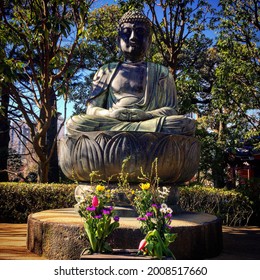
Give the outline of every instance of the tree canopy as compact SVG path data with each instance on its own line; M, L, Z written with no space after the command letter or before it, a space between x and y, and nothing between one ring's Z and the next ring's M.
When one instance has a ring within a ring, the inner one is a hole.
M40 181L45 183L48 179L49 163L57 141L57 130L53 139L48 144L48 132L51 125L53 116L57 114L56 107L57 96L64 96L67 100L68 89L68 85L71 78L77 71L82 61L79 55L81 46L84 40L85 30L89 10L94 1L92 0L68 0L64 1L54 0L35 0L31 1L19 0L1 1L1 38L6 31L10 36L5 46L5 50L6 54L3 58L4 65L7 65L1 74L2 80L5 84L9 81L9 93L15 101L18 109L21 113L27 125L30 129L30 139L37 156L34 160L38 163L39 169ZM14 52L10 58L10 49Z

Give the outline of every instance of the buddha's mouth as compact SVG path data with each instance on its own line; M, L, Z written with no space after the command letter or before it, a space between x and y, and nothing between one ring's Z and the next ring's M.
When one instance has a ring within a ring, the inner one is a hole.
M129 43L129 46L132 47L138 47L138 44L136 43Z

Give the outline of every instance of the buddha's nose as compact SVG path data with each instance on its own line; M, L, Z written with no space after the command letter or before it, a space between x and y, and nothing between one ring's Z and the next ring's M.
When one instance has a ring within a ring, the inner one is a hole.
M137 41L137 38L135 30L132 30L129 40L130 42L133 41L133 42Z

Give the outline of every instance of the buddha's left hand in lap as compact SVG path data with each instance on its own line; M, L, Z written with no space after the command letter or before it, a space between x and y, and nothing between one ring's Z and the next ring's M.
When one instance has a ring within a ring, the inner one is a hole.
M142 121L150 119L153 117L151 113L146 112L143 110L134 108L132 109L126 108L110 109L106 109L90 105L89 104L87 111L87 115L92 115L113 118L122 121Z
M117 119L121 121L142 121L153 118L152 117L152 115L144 111L139 109L135 109L121 108L122 109L117 109L112 111L110 115L110 117Z

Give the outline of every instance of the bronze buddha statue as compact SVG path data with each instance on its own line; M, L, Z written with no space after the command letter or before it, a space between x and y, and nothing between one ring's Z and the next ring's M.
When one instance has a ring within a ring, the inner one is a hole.
M67 121L67 129L68 135L77 135L78 133L90 131L129 131L158 132L190 136L194 135L195 127L195 120L178 115L176 110L177 102L176 90L173 77L167 68L161 65L149 62L145 62L144 59L151 44L152 36L151 21L139 11L128 11L121 19L119 23L118 40L118 44L121 51L125 58L124 62L111 63L101 67L95 75L93 81L92 90L88 98L86 114L74 116Z
M194 137L195 129L195 121L182 115L177 115L177 100L174 79L167 67L144 60L151 43L152 37L151 23L148 18L138 11L131 11L124 14L119 23L118 38L118 44L125 60L121 62L109 63L100 68L94 76L92 90L88 97L86 114L73 116L67 122L67 136L60 142L60 154L59 158L61 168L67 177L82 182L90 182L89 174L93 171L98 171L102 179L110 178L120 173L124 159L131 157L127 164L127 170L130 182L138 182L141 166L145 173L150 171L153 160L158 159L158 174L163 182L175 183L190 180L197 170L199 162L199 141Z

